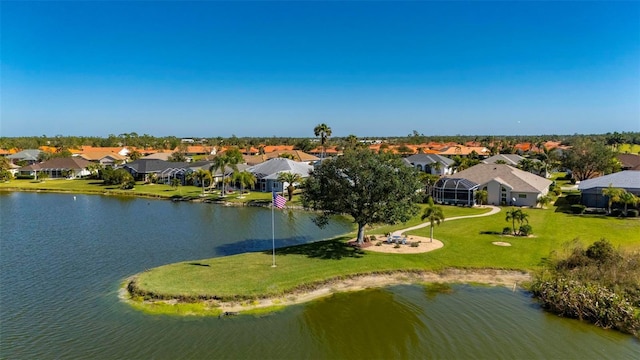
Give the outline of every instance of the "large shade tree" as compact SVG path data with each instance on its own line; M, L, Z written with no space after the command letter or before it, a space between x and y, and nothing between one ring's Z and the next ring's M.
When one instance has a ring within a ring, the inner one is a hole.
M329 214L346 214L351 216L358 227L357 242L363 244L365 225L379 223L393 224L407 221L419 211L417 203L422 185L414 168L405 165L399 157L387 154L376 154L368 149L349 150L342 156L326 160L306 179L302 199L303 207L321 212L315 219L315 223L321 227L327 224Z
M591 178L602 173L610 173L616 170L619 165L615 157L615 152L602 143L585 139L580 139L573 144L572 148L565 151L562 160L562 165L571 170L575 179L579 181Z
M322 148L322 152L321 157L324 158L325 152L325 145L327 141L327 139L331 136L332 132L331 128L326 124L325 123L321 123L314 128L314 135L320 137L320 140Z

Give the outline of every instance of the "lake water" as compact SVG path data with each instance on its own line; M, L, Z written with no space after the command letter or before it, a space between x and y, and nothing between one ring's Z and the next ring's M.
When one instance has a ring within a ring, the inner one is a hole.
M262 317L201 318L145 315L118 301L117 291L123 278L145 269L173 262L269 249L271 245L271 213L268 209L227 207L210 204L174 203L168 201L75 195L20 193L0 193L0 358L10 359L87 358L109 359L244 358L256 359L343 358L492 358L533 358L640 359L640 341L626 335L544 313L525 292L506 289L456 285L449 294L433 294L420 286L399 286L333 296L310 303L290 307L281 312ZM317 229L305 212L277 212L276 217L276 244L283 246L318 240L351 230L351 224L337 219L325 230Z

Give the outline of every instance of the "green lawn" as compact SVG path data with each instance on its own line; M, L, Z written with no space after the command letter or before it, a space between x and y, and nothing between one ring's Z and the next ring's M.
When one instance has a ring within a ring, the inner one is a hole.
M622 144L618 146L617 150L620 154L621 153L640 154L640 145L636 144Z
M322 242L276 250L277 268L271 268L271 252L244 254L220 258L197 260L167 265L139 274L137 285L146 292L178 297L216 296L226 300L250 298L271 295L277 295L335 278L364 273L395 271L429 270L436 271L446 268L488 268L534 270L553 250L562 252L563 244L578 237L587 244L606 236L614 245L630 250L640 249L640 221L636 219L622 219L576 216L556 212L552 209L528 209L529 221L534 231L534 237L522 238L492 234L511 224L505 221L504 211L491 216L445 222L435 229L435 237L446 245L441 249L423 254L403 255L356 251L345 244L344 240L351 238L354 234ZM445 207L445 215L452 218L454 211L478 211L474 209ZM510 248L491 245L492 241L505 241L511 243ZM425 227L410 234L428 236L429 229ZM372 231L378 233L389 231L396 227L382 227ZM408 225L418 221L414 218Z

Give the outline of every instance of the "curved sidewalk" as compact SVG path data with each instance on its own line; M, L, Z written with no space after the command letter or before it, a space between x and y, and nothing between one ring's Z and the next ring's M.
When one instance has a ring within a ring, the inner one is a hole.
M461 216L449 218L445 218L443 221L457 220L460 219L480 217L493 215L501 211L501 208L491 205L485 205L483 206L491 208L491 211L482 214L474 215ZM401 234L406 232L415 230L429 226L431 222L425 222L412 227L395 231L392 234L392 236L401 236Z

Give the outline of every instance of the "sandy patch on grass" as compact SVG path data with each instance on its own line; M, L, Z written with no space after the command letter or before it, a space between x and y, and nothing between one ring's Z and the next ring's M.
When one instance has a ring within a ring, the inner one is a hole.
M492 242L493 245L500 246L506 246L504 247L512 246L511 243L506 242L496 241L497 242Z
M397 248L395 243L387 243L387 237L383 236L377 236L375 240L368 240L362 247L363 250L377 252L400 254L408 254L423 253L435 250L443 247L444 246L442 242L434 238L432 243L429 238L417 236L408 236L405 244L401 244ZM413 248L410 244L413 243L418 243L418 245ZM349 243L355 243L357 239L352 239Z

